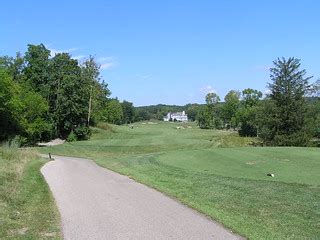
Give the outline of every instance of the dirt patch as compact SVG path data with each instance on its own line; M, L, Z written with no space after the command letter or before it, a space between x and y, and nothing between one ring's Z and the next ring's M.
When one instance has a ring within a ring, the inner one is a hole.
M250 161L245 163L248 165L253 165L257 163L256 161Z
M49 146L53 146L60 145L65 143L65 140L63 140L59 138L52 140L49 142L39 143L36 145L41 146L45 146L43 147Z

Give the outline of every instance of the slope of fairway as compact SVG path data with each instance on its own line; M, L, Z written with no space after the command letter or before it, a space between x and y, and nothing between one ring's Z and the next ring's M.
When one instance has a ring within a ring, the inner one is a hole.
M87 157L93 159L100 165L129 176L171 196L209 216L235 231L252 239L316 239L320 234L320 181L319 177L320 167L320 148L282 148L248 147L254 139L237 137L236 132L204 130L198 129L194 124L166 123L155 122L157 124L139 123L132 129L127 126L114 126L113 131L98 129L94 129L94 134L91 140L66 144L49 148L40 149L40 151L64 155ZM275 179L265 175L270 172L275 173Z
M246 178L250 179L278 181L290 183L298 183L314 185L320 185L320 177L314 177L319 174L320 164L320 149L314 148L284 148L258 147L254 148L244 147L242 148L216 148L197 150L176 151L160 155L156 160L165 164L191 171L202 171L218 175L237 178ZM270 173L275 174L275 178L270 178L265 174Z

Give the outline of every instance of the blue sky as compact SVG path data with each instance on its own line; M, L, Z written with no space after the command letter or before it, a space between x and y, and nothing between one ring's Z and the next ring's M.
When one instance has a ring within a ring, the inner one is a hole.
M133 1L129 0L99 1L95 0L85 1L13 1L1 2L0 41L0 55L14 55L16 51L25 52L28 43L37 44L43 43L54 52L67 51L75 58L91 55L95 56L102 66L102 76L109 85L113 97L131 101L137 106L161 103L170 104L203 103L205 94L210 91L216 91L222 99L230 89L242 90L248 86L265 92L269 76L268 68L272 65L272 61L278 57L296 57L302 59L302 67L306 69L309 75L314 75L314 80L320 77L320 1L315 0L293 1L253 0L197 1L185 0Z

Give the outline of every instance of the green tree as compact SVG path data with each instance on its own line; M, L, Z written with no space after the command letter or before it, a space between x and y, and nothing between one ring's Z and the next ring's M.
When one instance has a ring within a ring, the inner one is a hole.
M225 125L229 126L233 128L236 128L238 124L236 119L236 115L239 108L240 102L240 92L235 90L232 90L228 92L224 99L225 101L222 110L222 114L224 121Z
M123 111L122 106L118 99L112 99L107 102L105 110L103 113L103 117L102 120L113 124L120 124L122 123L123 115Z
M206 105L200 108L199 108L198 112L197 117L198 124L200 128L208 129L212 129L218 127L219 121L219 117L216 110L218 104L220 100L219 96L215 93L208 93L205 98L206 104Z
M24 75L28 82L36 92L39 92L45 99L49 100L50 94L50 90L51 74L52 74L50 66L50 50L46 49L46 48L43 44L37 45L33 45L29 44L28 49L25 55L26 66L23 70Z
M101 83L100 74L100 66L95 60L93 56L89 56L89 58L82 64L81 69L81 77L85 84L86 90L89 94L88 107L87 124L93 123L96 121L102 120L102 114L106 106L108 98L111 93L109 89L107 84L103 81Z
M188 116L189 121L194 121L198 118L197 117L199 110L200 105L198 104L188 104L184 107L186 107L186 113Z
M77 128L87 124L88 110L88 105L90 94L86 79L81 78L81 69L78 64L77 60L72 59L68 53L58 53L52 59L52 64L53 74L52 76L53 80L51 86L53 97L53 102L52 111L57 135L64 137L68 136L69 133Z
M0 67L0 140L3 140L14 135L18 134L21 130L20 125L21 115L23 108L22 104L19 97L19 86L14 82L12 78L9 74L5 69Z
M274 63L274 67L270 69L270 77L272 82L268 85L270 92L269 99L265 102L264 107L260 113L260 119L259 136L263 139L266 144L282 146L306 146L312 136L312 131L306 123L306 113L307 107L305 99L305 96L309 88L309 79L312 77L305 77L306 73L306 70L300 70L300 60L292 57L288 59L279 58L272 63Z
M135 110L135 121L151 120L150 119L152 118L152 114L149 112L144 108L138 108L136 109ZM159 115L161 114L162 119L164 114L161 111L159 114Z
M249 88L242 90L242 97L241 106L236 114L237 122L239 122L240 127L238 131L240 136L257 136L257 128L256 117L258 106L259 101L262 96L262 92Z
M0 67L1 67L7 70L12 79L17 82L22 82L23 76L23 72L25 65L24 57L22 56L20 52L17 52L15 58L7 56L0 57Z
M134 115L135 111L134 110L133 103L129 102L125 100L120 104L122 105L123 113L123 123L125 124L130 123L134 121Z
M26 137L29 144L34 144L40 141L46 140L50 140L52 136L52 124L48 121L47 117L48 109L48 104L45 100L40 94L35 92L32 90L27 90L25 87L21 92L20 96L23 110L22 109L21 116L20 125L23 130L22 132L22 136Z

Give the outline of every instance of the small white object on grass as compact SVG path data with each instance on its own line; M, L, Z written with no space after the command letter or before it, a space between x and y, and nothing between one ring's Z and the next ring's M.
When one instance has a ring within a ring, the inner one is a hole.
M276 176L272 173L267 173L267 176L273 177Z

